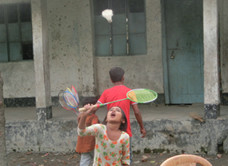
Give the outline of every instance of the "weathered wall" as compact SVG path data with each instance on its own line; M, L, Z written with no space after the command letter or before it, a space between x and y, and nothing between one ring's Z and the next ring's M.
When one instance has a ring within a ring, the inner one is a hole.
M153 89L160 93L163 93L163 77L162 54L162 38L161 33L162 35L161 28L161 7L160 0L146 0L146 20L147 32L146 30L147 38L147 54L145 55L117 57L96 57L97 63L97 73L98 85L99 93L103 93L101 92L112 85L108 73L109 69L114 66L119 66L123 68L126 72L125 79L125 84L132 88L146 88Z
M2 4L6 3L4 4L8 3L6 4L13 3L22 3L27 2L25 3L30 2L32 1L30 0L0 0L1 5Z
M205 124L194 120L172 120L161 119L157 120L143 122L147 131L147 137L143 139L140 136L138 125L136 121L131 122L133 135L132 146L134 151L144 151L144 150L156 152L161 151L179 152L196 153L200 153L217 154L219 147L228 153L228 121L223 119L217 120L208 120ZM39 123L36 121L29 121L7 122L6 125L6 143L8 152L14 151L18 151L22 152L26 151L43 152L73 152L75 149L77 138L76 130L77 124L75 120L50 120L45 123Z
M82 93L82 89L86 89L87 88L88 92L92 92L92 94L84 94L86 95L90 95L94 94L95 78L93 63L94 59L93 54L92 37L91 15L90 10L90 0L83 1L77 0L64 0L66 1L58 0L48 0L48 9L49 31L49 51L50 57L51 79L52 95L57 95L59 90L71 85L75 85L80 95ZM87 85L88 87L82 87Z
M227 7L228 5L228 1L226 0L219 0L220 13L220 43L221 61L221 73L222 89L223 93L228 93L228 73L227 75L228 67L228 46L227 48L228 42L228 11Z
M73 84L79 89L79 94L82 86L82 71L83 65L80 63L88 60L87 54L93 57L91 40L92 38L92 32L88 33L89 29L91 29L91 25L87 23L92 21L87 17L80 17L80 13L78 11L86 10L90 9L89 4L84 1L74 0L47 0L48 10L47 8L48 28L49 52L50 62L51 92L52 96L56 96L58 94L59 90L64 88ZM33 97L35 96L35 79L34 66L33 61L22 61L24 62L19 62L1 63L0 68L2 72L3 78L5 83L4 90L4 98ZM93 79L93 80L88 80L88 82L94 82L94 79L91 72L91 76L87 73L85 76ZM12 0L9 2L27 2L24 0ZM0 3L8 3L8 0L1 0ZM86 52L82 50L86 48ZM91 60L88 64L92 64ZM82 54L85 55L83 58ZM35 26L35 23L32 25ZM87 33L87 37L85 37ZM85 60L81 59L84 58Z
M28 121L14 122L6 123L6 140L7 150L8 152L15 151L30 151L41 152L50 151L55 152L53 151L59 152L63 151L67 152L75 150L77 137L76 132L77 134L76 127L77 125L75 121L63 121L65 120L59 121L49 121L45 123L39 122L30 120L32 121Z
M133 142L133 150L143 150L147 149L155 152L160 151L175 152L198 153L217 154L219 148L224 150L227 154L228 146L227 142L228 140L227 126L228 122L227 120L209 120L205 123L201 123L197 121L193 120L169 120L161 119L159 120L149 121L145 123L145 127L147 131L147 137L144 139L140 139L139 129L136 128L137 123L135 122L132 124L134 133Z
M22 61L20 62L19 62L0 63L0 71L2 72L2 76L4 81L4 98L9 98L28 97L34 97L35 95L35 79L34 66L34 62L32 61ZM0 0L0 4L19 3L27 2L31 2L31 0Z
M128 87L135 88L141 87L153 89L160 93L164 93L163 86L162 46L161 11L161 5L160 0L146 0L147 40L147 55L116 57L94 57L93 49L93 31L90 4L90 0L83 1L79 0L47 0L48 9L47 13L48 23L48 32L49 48L50 66L51 88L51 95L56 96L60 90L72 84L76 86L80 94L91 95L96 94L97 90L99 94L106 88L112 86L108 74L108 70L113 66L122 66L126 71L125 82ZM35 97L35 77L33 60L32 61L20 62L0 63L0 68L4 81L4 98ZM221 54L222 86L224 92L228 93L228 77L226 73L228 69L228 49L226 46L228 42L227 34L228 32L228 10L226 7L228 2L225 0L219 0L220 4L220 18ZM29 2L31 0L0 0L0 3ZM88 66L85 65L87 62Z
M148 51L147 55L143 55L128 57L120 57L106 58L94 57L93 50L93 35L91 26L92 24L90 9L90 1L70 0L47 0L48 12L47 10L48 26L49 53L50 59L51 95L56 96L60 90L70 85L75 85L79 92L79 94L91 95L96 94L98 88L100 93L106 88L111 86L108 73L111 66L122 66L126 71L126 84L133 88L137 88L141 87L154 89L161 93L163 92L161 44L161 25L160 4L160 0L146 1L147 32L147 43ZM4 98L33 97L35 96L35 90L34 65L32 60L27 62L1 63L0 70L3 71L3 78L5 83L4 90ZM82 92L82 89L93 92L92 93ZM12 2L22 2L19 0L12 0ZM1 2L9 2L5 0L1 0ZM84 65L89 63L89 66ZM89 14L83 13L83 11Z
M2 76L4 81L3 91L4 89L4 98L8 98L27 97L31 97L35 96L35 80L34 65L33 61L28 61L24 62L16 62L4 63L0 63L0 71L2 72Z
M82 88L81 87L80 82L81 77L80 72L80 60L79 41L80 41L79 37L79 33L78 31L79 27L77 15L77 10L80 5L78 5L78 1L69 0L65 1L57 0L52 1L48 0L48 17L49 23L48 21L49 27L48 29L49 33L49 51L50 61L51 81L52 95L56 95L59 89L65 88L68 85L77 85L78 89Z

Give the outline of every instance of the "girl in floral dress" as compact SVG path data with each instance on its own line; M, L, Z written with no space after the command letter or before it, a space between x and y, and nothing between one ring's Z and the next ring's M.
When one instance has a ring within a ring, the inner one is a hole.
M93 109L91 105L87 105L84 107L88 110L85 112L81 113L81 118L78 125L78 136L94 135L96 140L94 153L95 151L93 166L129 166L130 164L129 138L129 135L125 132L127 125L127 121L126 117L124 113L120 107L112 107L107 113L105 120L105 124L95 124L91 126L87 127L85 127L85 120L88 115L94 110L91 109Z

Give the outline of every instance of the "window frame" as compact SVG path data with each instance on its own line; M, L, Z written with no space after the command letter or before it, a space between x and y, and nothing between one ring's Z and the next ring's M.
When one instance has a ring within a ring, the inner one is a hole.
M33 54L33 42L32 29L31 8L31 3L26 2L24 3L1 4L0 6L3 11L1 14L3 14L3 20L0 24L0 25L3 29L2 31L5 36L5 38L0 41L1 46L4 50L3 51L0 59L0 63L7 62L15 62L22 61L33 60L34 55ZM16 7L16 13L12 13L15 14L17 18L16 20L10 21L10 9L12 9L12 7ZM23 19L21 13L24 12L24 9L26 9L27 15L28 16L24 15ZM28 28L25 30L23 29ZM6 49L3 48L6 47ZM16 33L16 38L15 36ZM3 45L5 44L6 46ZM29 56L28 54L29 51Z
M105 7L98 8L99 3L97 5L96 2L101 2L103 1L101 0L95 0L93 1L94 13L93 11L94 19L94 28L95 28L94 32L95 44L94 42L95 48L95 56L101 57L116 56L126 56L143 55L147 54L147 48L146 29L146 13L145 0L138 0L139 4L141 1L143 4L143 10L141 13L143 13L144 22L143 26L144 30L144 32L140 34L143 36L143 44L142 44L144 47L142 51L138 53L135 51L137 53L134 53L133 47L130 46L134 44L130 44L130 36L135 33L131 33L130 35L129 16L130 14L134 13L138 13L140 12L130 12L130 0L124 0L125 5L124 9L125 8L124 12L126 21L125 22L125 26L126 32L125 36L126 42L126 52L123 54L117 55L119 54L114 54L114 49L115 45L114 40L115 35L113 31L114 27L115 17L116 16L115 11L112 6L112 2L116 0L107 0L106 9L112 9L114 13L113 19L113 23L108 23L105 19L106 23L105 27L106 26L110 28L110 34L106 34L106 39L108 35L109 35L109 38L110 42L108 47L107 43L108 44L107 38L106 41L106 45L102 46L97 43L101 42L97 39L102 36L101 34L97 33L98 26L95 24L99 24L98 19L102 19L101 13L104 9ZM102 48L106 50L106 54L99 53ZM109 51L107 51L107 49L109 49ZM109 48L105 48L106 47L107 47Z

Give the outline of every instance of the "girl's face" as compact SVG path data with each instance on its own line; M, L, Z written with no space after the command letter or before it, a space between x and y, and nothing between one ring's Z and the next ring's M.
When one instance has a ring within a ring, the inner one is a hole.
M112 121L121 122L122 118L122 113L120 108L118 107L113 107L108 111L107 116L107 121Z

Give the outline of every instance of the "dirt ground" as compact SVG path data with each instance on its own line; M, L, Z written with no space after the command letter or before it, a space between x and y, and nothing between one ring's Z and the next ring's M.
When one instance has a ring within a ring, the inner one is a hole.
M21 153L14 152L7 155L8 161L8 165L11 166L77 166L79 165L80 157L81 156L76 153L65 154L61 153L31 153L33 152ZM175 154L169 154L165 153L155 154L150 153L144 154L140 153L142 154L134 154L133 158L133 162L132 166L158 166L166 159L174 155ZM223 154L221 155L212 156L206 155L200 155L210 161L213 166L228 166L228 154ZM145 159L145 161L141 160Z

